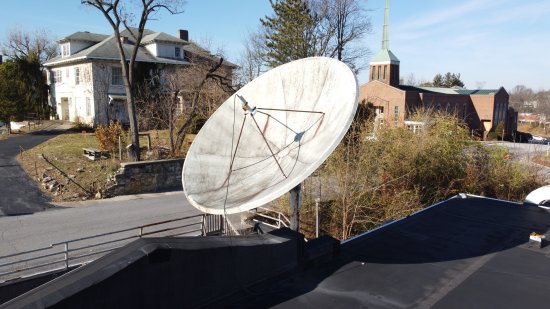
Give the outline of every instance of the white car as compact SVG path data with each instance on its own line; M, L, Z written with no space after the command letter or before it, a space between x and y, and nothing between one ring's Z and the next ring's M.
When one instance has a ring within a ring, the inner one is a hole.
M532 138L528 140L529 143L538 144L546 144L550 143L550 139L545 138L540 136L533 136Z

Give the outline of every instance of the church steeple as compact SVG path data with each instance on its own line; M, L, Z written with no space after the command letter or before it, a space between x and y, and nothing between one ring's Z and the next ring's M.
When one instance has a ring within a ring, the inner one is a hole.
M370 65L370 74L369 81L378 80L395 87L399 86L399 66L400 62L398 58L393 54L389 48L389 0L385 0L384 21L382 43L381 49L376 56L372 58Z
M385 5L384 21L383 30L382 49L383 50L389 50L389 35L388 31L389 25L389 0L386 0Z

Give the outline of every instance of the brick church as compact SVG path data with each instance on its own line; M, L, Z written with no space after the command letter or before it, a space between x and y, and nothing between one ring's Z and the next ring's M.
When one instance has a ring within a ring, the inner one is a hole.
M481 89L471 90L460 88L420 87L405 85L400 85L400 61L389 48L388 20L389 14L389 0L386 0L382 45L381 50L372 59L370 63L369 82L360 87L360 102L373 104L376 111L375 123L379 125L384 124L399 127L406 127L412 130L418 130L423 124L410 119L413 112L420 108L424 108L447 112L461 118L468 126L473 134L485 138L488 132L494 131L497 125L502 122L505 127L506 134L511 134L517 130L517 112L509 106L509 95L503 87L496 89Z

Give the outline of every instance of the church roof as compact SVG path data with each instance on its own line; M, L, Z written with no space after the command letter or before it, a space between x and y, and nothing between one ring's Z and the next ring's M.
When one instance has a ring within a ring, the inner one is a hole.
M399 85L399 89L406 91L416 91L422 93L435 93L457 95L494 95L499 92L501 88L497 89L467 89L457 88L435 87L421 87L405 85Z
M400 60L388 49L382 49L371 59L371 63L384 62L388 62L392 63L399 64Z

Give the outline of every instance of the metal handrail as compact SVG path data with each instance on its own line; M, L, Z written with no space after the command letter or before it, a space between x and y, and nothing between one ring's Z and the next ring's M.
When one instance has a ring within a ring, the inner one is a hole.
M119 230L54 243L49 246L17 253L3 256L0 256L0 261L10 259L4 263L0 263L0 269L16 265L23 265L14 269L8 269L8 271L0 272L0 282L11 280L24 276L30 276L42 273L61 270L87 263L95 259L81 259L92 256L107 253L123 246L123 245L104 248L100 248L106 245L166 232L179 230L197 225L201 227L190 230L176 233L168 236L171 237L200 232L202 236L208 235L205 232L216 232L216 229L222 229L218 232L223 234L223 218L210 218L214 215L202 214L167 220ZM124 236L114 239L109 239L94 243L72 248L76 243L88 240L100 240L101 238L131 231L138 231L137 235ZM195 218L203 218L195 222L169 227L158 230L144 231L144 229L155 226L163 225L175 222L194 219ZM38 262L38 260L60 255L64 255L62 259L57 259L43 263ZM31 272L34 270L55 264L64 266L57 267L50 267L46 270ZM60 246L64 248L55 252L46 252ZM206 226L209 222L220 225L214 227ZM14 274L21 274L18 277L9 276ZM34 266L31 262L37 262ZM79 252L82 254L74 254Z
M290 221L283 213L270 209L262 207L257 207L252 211L248 211L251 213L258 216L272 220L278 223L275 225L265 222L261 222L269 226L277 228L281 228L281 226L288 227L289 227L290 223ZM269 213L273 213L277 215L277 217L274 217L264 213L263 213L257 211L260 210Z

